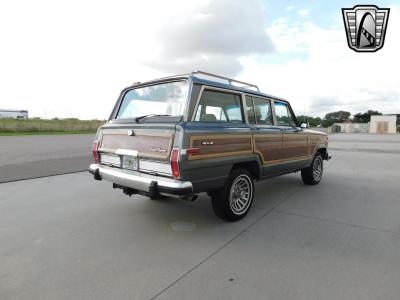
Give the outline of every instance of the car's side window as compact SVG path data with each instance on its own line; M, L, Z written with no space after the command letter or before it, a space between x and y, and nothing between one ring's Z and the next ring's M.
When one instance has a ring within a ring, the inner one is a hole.
M250 124L255 124L255 117L254 113L253 98L251 96L247 96L245 97L246 101L246 111L249 125Z
M208 90L204 90L201 97L195 116L194 121L197 122L232 122L243 123L243 116L242 112L240 96L238 95L224 92Z
M270 101L266 99L255 97L254 98L254 107L256 123L258 124L265 125L273 125L273 121L271 109Z
M296 126L292 115L286 103L274 101L275 114L278 126Z

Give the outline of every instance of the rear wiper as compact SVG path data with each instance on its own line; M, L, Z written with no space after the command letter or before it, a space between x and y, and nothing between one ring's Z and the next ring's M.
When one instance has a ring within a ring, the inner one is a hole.
M140 120L149 118L154 117L165 116L169 116L171 115L155 114L150 114L141 116L135 118L135 122L138 123L139 123Z

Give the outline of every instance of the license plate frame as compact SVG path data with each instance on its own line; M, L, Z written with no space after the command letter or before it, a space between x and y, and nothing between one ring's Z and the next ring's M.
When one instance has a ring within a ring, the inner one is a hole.
M138 158L137 156L127 155L122 155L121 163L121 167L124 169L132 170L137 171L139 165Z

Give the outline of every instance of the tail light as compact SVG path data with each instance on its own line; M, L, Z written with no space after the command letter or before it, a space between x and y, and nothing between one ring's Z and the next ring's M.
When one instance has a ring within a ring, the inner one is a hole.
M178 162L179 160L179 155L180 151L179 148L173 148L171 154L171 158L170 160L172 173L173 177L177 179L180 179L180 174Z
M96 140L93 144L93 149L92 147L94 161L97 163L99 163L98 145L98 144Z

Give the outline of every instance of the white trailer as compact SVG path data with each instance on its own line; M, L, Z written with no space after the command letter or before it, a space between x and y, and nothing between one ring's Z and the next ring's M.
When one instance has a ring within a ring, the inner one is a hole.
M4 118L23 119L28 119L28 111L26 110L18 110L4 109L0 109L0 118Z

